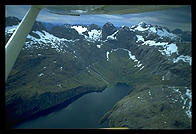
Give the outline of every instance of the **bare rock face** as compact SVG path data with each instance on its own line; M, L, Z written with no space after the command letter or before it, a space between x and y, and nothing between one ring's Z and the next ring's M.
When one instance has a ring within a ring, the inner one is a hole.
M120 28L116 35L117 41L119 42L120 46L122 46L124 48L129 48L130 46L135 44L136 40L136 36L134 32L130 31L130 30L127 26L123 26L125 27Z
M189 31L183 31L180 29L175 29L171 32L173 33L180 36L183 41L192 41L192 33Z
M57 37L62 38L64 38L70 40L81 39L82 37L82 36L78 34L78 33L75 29L68 27L60 26L56 26L54 27L50 30L50 34L51 33Z
M112 34L116 31L118 30L116 28L112 23L108 22L107 23L103 25L102 32L102 40L104 40L108 37L107 36Z
M101 28L97 25L96 24L92 24L88 26L87 29L89 31L94 30L92 29L101 30Z

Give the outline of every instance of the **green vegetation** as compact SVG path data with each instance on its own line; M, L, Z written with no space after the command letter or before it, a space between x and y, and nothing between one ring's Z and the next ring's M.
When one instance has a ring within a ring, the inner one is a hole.
M54 46L51 48L46 44L33 44L31 48L22 50L8 78L6 85L6 105L14 118L18 119L26 114L31 115L56 105L69 101L78 95L92 91L98 91L102 90L106 87L112 87L119 83L124 83L131 86L130 93L112 107L98 122L102 123L107 120L111 128L190 128L190 121L185 112L188 106L186 103L185 109L182 109L183 101L179 101L182 97L173 93L174 92L170 87L178 87L182 93L186 93L183 87L189 87L191 90L191 66L187 63L180 61L174 64L171 59L178 55L173 55L169 58L160 54L156 47L150 47L146 45L138 46L135 42L135 36L133 33L127 34L129 27L125 27L117 34L120 41L113 40L101 42L90 42L83 39L74 42L64 42L60 45L63 51L59 53ZM177 43L179 55L190 55L191 51L191 43L186 43ZM125 48L135 55L142 65L137 67L138 63L129 58L129 54L128 51L121 49L114 51L117 48ZM75 34L79 36L77 32L72 29L72 32L68 35L69 37L80 38L74 36ZM55 31L58 36L63 36L58 30L62 28L59 27L59 29ZM97 44L101 44L101 48L97 48ZM38 38L38 35L32 35ZM7 34L6 40L9 38ZM56 43L55 41L50 43Z
M128 128L142 128L146 129L163 128L189 128L190 126L190 121L185 113L182 109L181 107L182 102L180 102L180 96L176 97L172 93L171 89L165 87L163 91L161 86L151 86L145 85L139 89L139 91L134 89L132 93L125 97L113 106L113 108L107 113L103 117L100 122L105 121L103 120L109 119L109 124L111 127L118 126L124 126L126 125L130 127ZM178 101L173 101L173 98L178 98ZM150 123L152 122L157 122L155 123Z

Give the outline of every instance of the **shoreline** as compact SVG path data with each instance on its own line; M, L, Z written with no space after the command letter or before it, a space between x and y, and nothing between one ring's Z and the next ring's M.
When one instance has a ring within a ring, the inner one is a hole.
M108 87L106 86L102 88L83 87L81 88L85 90L84 91L80 91L80 93L75 92L75 94L73 94L70 98L68 95L67 100L66 98L63 102L56 104L52 105L54 106L49 106L48 108L41 110L29 115L27 115L25 116L25 113L24 114L25 117L20 117L18 117L18 120L12 120L8 121L6 117L6 128L11 129L9 128L13 129L17 129L16 127L21 124L25 122L25 121L29 121L35 119L36 119L41 116L46 116L52 112L57 111L55 110L59 110L66 107L70 104L78 99L84 95L89 93L96 92L101 92L103 91ZM77 90L79 88L73 88L75 89L70 89L73 91ZM65 92L67 92L66 90ZM7 116L9 116L8 114Z

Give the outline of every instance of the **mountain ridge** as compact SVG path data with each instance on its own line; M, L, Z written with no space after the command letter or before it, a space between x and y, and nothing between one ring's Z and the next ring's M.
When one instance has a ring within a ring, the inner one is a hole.
M38 97L46 92L54 93L71 91L80 86L95 88L95 90L113 86L118 83L125 83L133 87L134 91L117 103L107 116L110 126L127 126L131 128L149 127L166 128L172 127L177 128L191 127L188 122L190 118L186 116L186 112L190 110L190 106L187 101L191 102L191 98L185 95L184 101L178 102L175 108L180 111L178 115L170 118L172 119L167 118L168 112L174 110L173 103L170 107L170 100L167 95L172 95L176 100L180 100L180 95L191 89L191 68L192 64L191 49L191 43L183 42L182 37L175 34L166 28L158 26L154 26L143 22L131 27L123 26L117 29L112 24L108 22L101 28L94 24L90 25L86 27L78 25L71 25L67 27L61 26L57 26L58 29L48 30L37 21L31 32L28 36L24 46L9 77L6 86L6 105L11 104L15 104L15 110L11 110L8 106L7 111L12 111L10 114L20 118L26 110L19 108L27 105L24 103L13 103L18 97L24 100L28 100L31 104L31 99L34 95ZM149 119L153 122L151 126L146 125L141 119L135 122L140 122L143 126L131 122L139 116L129 118L128 113L132 114L136 112L130 107L128 107L129 112L122 117L129 120L120 120L119 110L124 111L124 104L128 103L132 107L131 101L137 102L138 94L144 95L144 101L148 107L153 107L154 111L147 111L141 107L137 112L142 114L142 110L146 111ZM150 105L151 100L145 94L152 96L146 91L155 92L157 96L152 100L156 101L160 97L166 98ZM165 115L158 116L163 110L157 112L156 120L152 113L159 109L160 104L170 108L164 111ZM8 40L16 26L6 28L6 40ZM157 127L155 123L161 118L166 118L169 123L167 126L162 121ZM46 103L43 108L50 107L54 102ZM29 109L36 109L35 112L41 109L33 106ZM182 122L180 126L176 125L175 121ZM178 92L173 96L173 90ZM182 105L187 108L182 109ZM163 92L164 94L158 95ZM14 22L12 24L18 24Z

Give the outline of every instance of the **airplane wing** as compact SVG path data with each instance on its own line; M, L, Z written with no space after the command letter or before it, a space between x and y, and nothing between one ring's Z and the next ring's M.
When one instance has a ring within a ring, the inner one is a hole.
M5 62L6 60L5 67L6 71L5 72L5 81L7 81L8 76L23 46L27 36L29 34L38 14L39 14L40 10L44 8L50 12L57 14L66 15L71 15L76 16L90 14L126 14L137 13L153 11L157 10L161 10L171 8L175 8L184 6L186 5L33 5L26 14L17 28L7 43L5 47Z
M171 8L175 8L185 6L183 5L49 5L45 7L49 12L62 15L79 15L77 16L84 14L82 15L89 14L129 14L136 13L147 12L151 11L167 9Z

